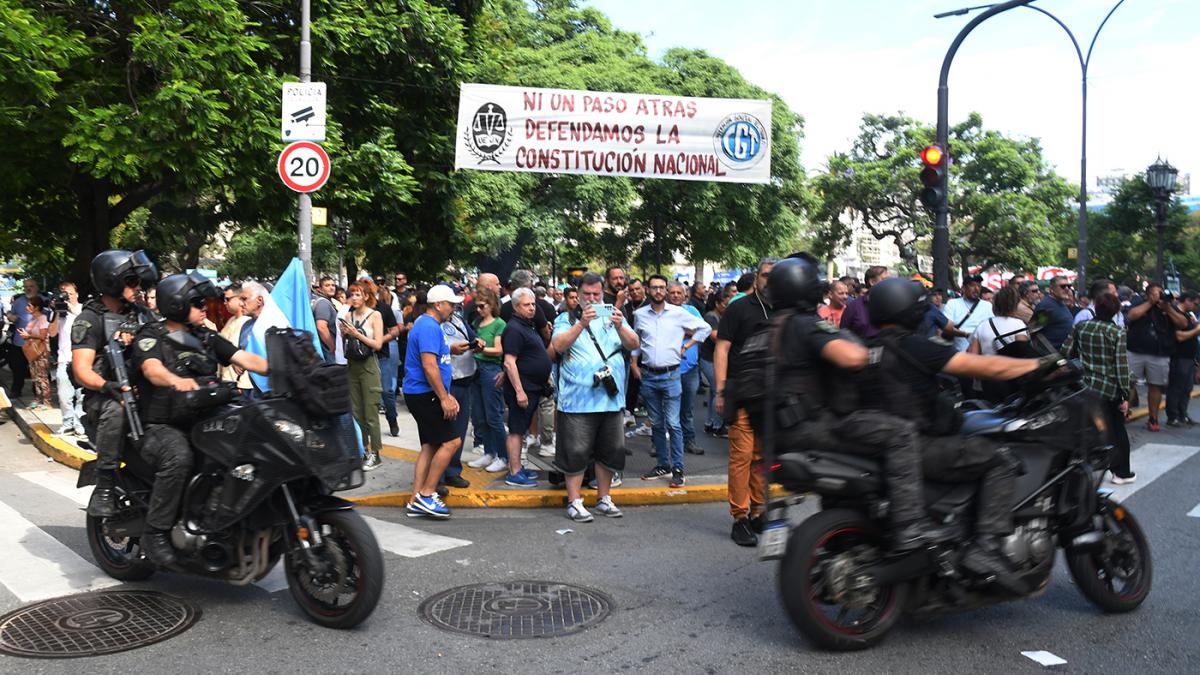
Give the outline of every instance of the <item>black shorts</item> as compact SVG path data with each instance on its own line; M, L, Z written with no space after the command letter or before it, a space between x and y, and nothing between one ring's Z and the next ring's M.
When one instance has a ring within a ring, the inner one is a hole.
M529 403L523 410L517 403L515 390L509 386L505 386L504 391L505 402L508 407L508 433L522 435L527 432L534 417L538 412L538 407L542 394L528 391L525 392Z
M422 445L430 445L439 446L459 437L454 428L454 421L445 419L439 399L433 392L415 394L404 394L404 400L407 408L417 423L419 440Z
M584 474L590 462L595 462L614 472L623 470L625 465L624 421L622 412L568 413L559 411L556 417L556 431L557 435L555 465L566 475Z

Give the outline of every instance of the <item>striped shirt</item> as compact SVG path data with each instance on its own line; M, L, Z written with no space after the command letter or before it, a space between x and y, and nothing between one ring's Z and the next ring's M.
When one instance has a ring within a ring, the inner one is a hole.
M1127 352L1127 331L1108 321L1088 320L1075 325L1063 346L1062 350L1069 358L1076 355L1081 359L1084 370L1083 381L1084 385L1101 395L1105 400L1124 400L1128 398L1128 387L1131 378Z

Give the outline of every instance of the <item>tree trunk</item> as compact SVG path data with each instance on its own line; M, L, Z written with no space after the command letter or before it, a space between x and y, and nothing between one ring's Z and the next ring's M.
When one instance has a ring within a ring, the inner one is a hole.
M68 277L77 284L81 291L81 295L85 296L93 290L90 278L90 268L92 259L100 252L107 249L111 230L108 218L109 212L108 200L110 188L106 182L87 176L77 176L74 182L74 188L77 195L80 227L76 243L74 260L68 272Z

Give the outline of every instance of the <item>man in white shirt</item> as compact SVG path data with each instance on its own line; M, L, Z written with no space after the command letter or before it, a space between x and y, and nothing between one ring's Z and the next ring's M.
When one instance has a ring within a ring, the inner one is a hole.
M635 311L634 327L640 339L641 365L635 372L640 374L642 395L646 402L652 426L652 436L657 460L655 468L642 476L643 480L653 480L670 476L670 487L684 487L683 461L684 445L680 416L682 388L680 366L684 352L705 341L713 329L707 322L678 306L666 303L669 281L661 275L652 275L647 281L651 302Z
M965 352L969 345L969 339L977 327L993 315L992 304L979 298L983 277L976 275L965 278L962 287L962 297L953 299L946 303L943 312L954 327L946 328L945 333L954 336L954 347L961 352Z
M1073 325L1095 318L1096 314L1094 308L1095 299L1101 294L1106 293L1117 295L1117 289L1115 285L1111 280L1105 279L1096 279L1089 286L1088 296L1092 299L1093 305L1084 308L1075 314L1073 321ZM1120 327L1125 327L1125 315L1121 312L1117 312L1112 319L1113 323Z

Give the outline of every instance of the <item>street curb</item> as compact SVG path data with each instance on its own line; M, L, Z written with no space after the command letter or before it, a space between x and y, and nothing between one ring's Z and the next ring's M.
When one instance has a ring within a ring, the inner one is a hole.
M542 508L565 507L568 500L564 489L493 490L468 488L451 490L445 500L446 506L462 508ZM615 501L622 507L720 502L727 500L727 485L712 484L680 488L656 488L652 487L614 488L611 493ZM348 500L364 506L405 507L412 498L412 492L391 492L357 497L347 497ZM584 499L587 504L594 504L597 494L593 491L585 491Z
M41 453L61 464L77 470L86 462L96 458L95 454L78 448L67 442L55 436L48 426L40 422L30 423L15 407L10 409L10 416L26 436Z

